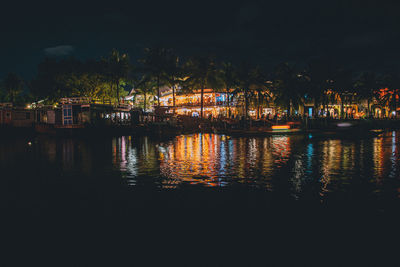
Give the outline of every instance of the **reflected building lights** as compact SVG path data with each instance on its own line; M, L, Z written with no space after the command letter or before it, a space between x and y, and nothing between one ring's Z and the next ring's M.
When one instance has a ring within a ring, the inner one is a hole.
M322 153L321 172L322 176L320 180L321 184L320 197L324 197L327 192L330 192L328 187L331 181L331 175L340 168L341 161L342 155L342 146L340 140L328 140L323 142L322 143Z
M266 187L272 190L274 185L272 180L280 168L282 176L288 170L289 179L295 198L301 195L304 187L308 184L307 180L313 177L317 169L315 164L319 166L321 187L319 192L323 198L327 192L338 190L347 185L340 181L345 177L354 177L354 170L363 166L361 158L369 153L365 152L362 143L357 143L340 140L326 140L307 143L303 150L296 149L292 151L292 143L297 143L295 137L282 135L265 138L233 138L222 135L205 134L198 134L177 136L174 140L164 143L154 143L145 137L136 143L138 147L128 145L128 137L121 137L112 140L113 148L112 147L113 161L118 169L135 184L136 177L145 177L159 173L162 187L167 188L177 188L181 183L194 184L201 184L207 186L221 186L233 183L243 183ZM391 162L391 170L390 174L393 178L397 173L397 137L393 132L389 139L390 145L384 145L382 139L376 137L373 144L374 176L378 178L386 174L381 171ZM67 163L68 158L64 158Z
M232 186L241 183L240 187L254 187L293 195L296 199L319 194L322 201L344 196L348 192L355 192L358 197L367 190L369 195L390 196L400 196L400 191L397 187L400 174L399 136L398 131L389 131L376 138L368 138L360 140L348 139L336 139L310 138L294 135L278 135L260 138L236 138L223 135L206 134L181 135L167 141L162 141L146 137L133 137L125 136L108 139L102 143L70 138L54 138L42 137L17 143L3 141L0 145L0 163L3 168L16 168L22 153L28 156L25 163L40 168L44 166L49 170L66 173L65 178L77 177L84 178L101 176L123 178L125 184L141 187L150 185L157 188L171 189L195 185L210 187ZM101 182L116 182L104 178ZM27 145L28 141L32 142L31 146Z
M130 148L129 150L128 148L126 169L129 174L128 183L130 185L136 185L136 179L135 179L138 174L138 157L136 148Z
M383 142L383 138L382 137L378 137L374 139L373 145L373 149L374 169L374 173L376 178L376 182L379 183L380 183L383 177L383 158L384 158L382 146Z
M399 161L398 160L399 157L397 151L398 142L396 142L396 132L394 131L392 132L391 145L391 156L390 154L391 169L389 175L390 178L396 178L397 174L397 165Z
M165 152L160 152L164 155L159 157L161 174L168 179L173 179L184 183L197 184L203 184L209 186L221 186L226 183L226 179L230 180L234 179L238 182L256 182L257 180L250 179L262 175L271 176L271 171L274 165L273 161L278 160L282 164L286 161L290 153L289 138L282 138L278 139L279 154L270 149L263 150L263 142L253 138L243 138L233 139L222 136L211 134L195 134L190 136L179 136L167 147Z
M65 140L64 140L62 148L63 148L62 158L63 168L65 170L69 170L73 169L74 165L74 144L73 140L69 139Z
M120 152L121 150L121 156L120 165L122 170L126 169L127 162L126 159L126 145L125 138L127 137L123 136L121 138L121 147Z
M314 148L312 143L309 143L307 147L307 171L308 173L312 173L312 160L314 153Z
M277 165L277 167L282 167L288 160L291 152L290 149L290 138L287 136L273 136L272 139L272 144L271 142L273 152L275 156L275 162Z

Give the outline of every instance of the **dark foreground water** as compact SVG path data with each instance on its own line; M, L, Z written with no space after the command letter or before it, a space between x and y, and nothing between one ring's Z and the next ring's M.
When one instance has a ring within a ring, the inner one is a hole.
M181 135L169 140L155 140L148 137L127 136L112 138L82 138L66 139L43 136L31 138L3 138L0 142L0 161L3 207L30 208L39 210L59 201L63 203L65 199L80 206L95 205L101 209L123 198L125 206L144 207L158 204L170 207L187 207L229 205L252 207L267 205L272 207L282 202L298 202L307 201L310 205L357 203L382 211L397 204L400 194L400 132L393 131L376 138L362 139L354 137L345 140L317 138L311 136L274 136L262 138L235 138L223 135L205 134Z
M1 228L1 240L5 240L9 261L1 266L43 266L43 261L52 266L175 266L176 258L184 266L268 266L273 262L272 266L325 266L333 263L337 266L375 266L396 266L399 222L396 218L400 210L400 132L386 132L382 137L366 139L351 137L344 140L317 138L310 136L275 136L263 138L232 138L224 135L202 134L179 136L170 140L156 140L144 137L95 138L13 137L2 137L0 143L0 223L9 222ZM144 263L137 263L138 255L145 259ZM219 260L210 259L218 254Z

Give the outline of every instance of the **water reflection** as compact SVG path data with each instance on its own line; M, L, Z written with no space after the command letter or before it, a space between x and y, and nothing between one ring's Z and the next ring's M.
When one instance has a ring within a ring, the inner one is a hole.
M289 195L297 199L306 196L314 196L323 201L333 194L344 193L356 190L366 190L368 194L388 194L400 196L399 140L400 132L387 132L383 136L366 140L312 139L299 136L274 136L263 138L233 138L224 135L206 134L180 135L171 140L163 141L153 140L147 137L134 137L128 136L99 140L68 139L41 137L29 140L16 139L6 142L0 142L0 166L3 170L13 168L17 165L31 163L34 170L48 173L50 169L55 173L85 175L89 177L106 176L130 186L140 186L169 189L197 185L209 187L222 187L237 186L254 187Z
M209 187L221 187L239 184L264 188L268 190L285 190L295 198L299 198L318 184L318 194L322 201L332 192L344 192L355 183L366 181L378 185L386 178L398 178L399 172L398 135L392 131L390 135L367 140L360 140L352 141L329 139L314 142L300 136L275 136L264 138L233 138L224 135L206 134L182 135L166 142L153 141L147 138L139 139L124 137L113 139L113 149L118 153L114 155L114 165L119 168L130 184L135 185L141 179L150 179L145 177L152 177L161 188L177 188L183 185L201 185Z
M290 154L290 144L289 137L278 137L270 139L265 144L264 139L248 138L243 138L233 139L224 135L202 134L182 136L177 137L174 141L168 143L160 152L162 156L159 158L161 175L167 180L172 179L178 183L201 184L208 186L223 186L233 183L268 184L268 179L273 173L273 165L277 167L283 166L288 159Z
M398 136L394 130L392 133L392 138L391 153L392 151L390 158L391 166L391 170L389 174L389 177L392 178L396 178L395 176L397 172L397 163L399 160L398 146L396 145L399 143Z

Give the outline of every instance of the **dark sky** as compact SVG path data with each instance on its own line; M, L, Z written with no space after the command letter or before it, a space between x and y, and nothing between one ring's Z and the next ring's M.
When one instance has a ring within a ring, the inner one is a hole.
M313 58L328 57L338 60L344 65L359 70L388 70L397 69L400 65L400 4L393 1L358 0L326 1L321 0L239 1L159 1L144 0L140 2L111 0L103 4L97 2L59 0L50 2L33 1L27 2L15 1L11 4L2 4L0 11L1 43L0 56L0 76L4 76L6 72L14 71L29 79L35 74L37 65L44 56L74 56L80 58L98 57L108 54L113 47L129 53L133 60L140 57L145 46L162 46L175 48L182 55L210 52L222 59L230 59L237 61L244 59L256 62L268 68L284 61L296 62L302 64Z

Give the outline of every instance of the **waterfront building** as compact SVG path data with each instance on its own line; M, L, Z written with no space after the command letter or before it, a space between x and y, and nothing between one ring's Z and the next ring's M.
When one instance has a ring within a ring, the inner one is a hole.
M128 104L122 103L118 106L113 106L110 101L99 100L86 97L76 97L74 98L62 98L59 103L61 115L61 124L65 127L82 127L89 124L103 125L109 125L117 123L120 124L127 124L130 120L130 114L131 106Z
M0 103L0 125L2 126L11 125L12 119L12 107L13 107L12 103Z
M168 113L174 113L180 115L186 115L196 117L200 117L201 103L201 94L200 90L195 90L190 93L179 93L174 96L173 97L172 90L168 90L160 97L160 101L161 105L168 108ZM203 100L203 107L204 117L208 117L210 116L215 117L224 116L224 117L228 116L227 95L226 93L216 92L211 89L204 89ZM238 115L238 109L235 101L234 100L229 108L231 115ZM173 99L175 96L175 105L173 105Z
M400 118L400 107L399 90L393 90L386 88L382 88L376 94L379 101L375 98L372 102L371 108L372 110L373 116L377 118Z
M12 103L0 103L0 125L3 126L23 128L28 127L32 127L34 122L34 113L31 109L23 107L14 107Z
M213 118L222 117L243 116L245 112L244 97L241 93L237 94L233 97L231 93L235 90L231 89L229 95L225 89L219 90L215 90L208 88L203 90L203 114L204 118L213 117ZM194 117L200 117L201 107L201 90L198 89L188 92L179 89L173 90L167 87L162 87L160 95L160 107L165 113L170 114L182 115ZM277 111L273 103L269 103L266 105L256 105L256 103L250 103L249 110L249 116L255 118L268 115L274 116ZM146 112L154 112L157 105L156 97L146 96ZM132 100L134 106L144 108L144 95L136 95ZM134 94L134 90L132 90L131 95ZM229 106L228 103L228 96L229 98Z

